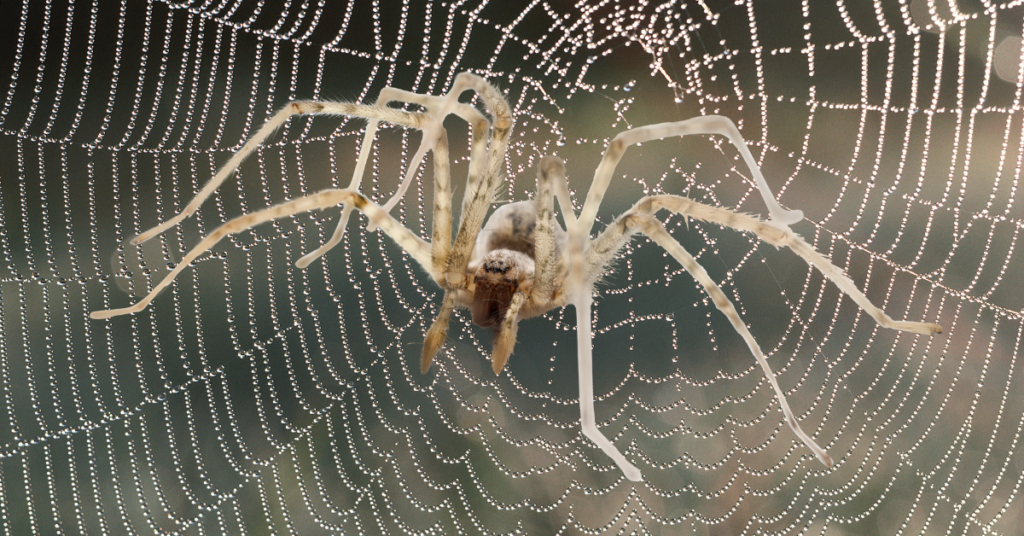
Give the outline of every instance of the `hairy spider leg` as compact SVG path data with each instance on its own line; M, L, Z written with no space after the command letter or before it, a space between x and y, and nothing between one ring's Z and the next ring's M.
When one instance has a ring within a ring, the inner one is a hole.
M424 124L434 119L431 115L388 108L387 104L394 101L404 101L423 105L429 109L441 106L440 97L421 95L393 88L383 88L375 106L349 103L307 101L293 101L281 109L264 124L200 191L181 212L170 219L140 234L131 241L132 245L144 242L168 229L193 214L210 195L233 173L244 160L274 132L289 120L292 115L344 115L368 119L368 124L348 189L358 191L377 129L381 120L410 128L421 129ZM338 244L342 237L351 212L351 207L346 206L331 238L323 245L299 259L295 264L300 268L304 268ZM421 142L400 189L388 203L387 210L394 206L404 193L426 150L435 144L425 138ZM480 112L471 106L456 103L450 111L474 125L485 120ZM446 157L442 159L446 167L448 161Z
M442 277L447 267L447 260L450 253L452 236L451 214L452 210L452 191L450 177L450 162L448 150L448 140L446 130L442 128L433 148L434 160L434 179L432 231L431 246L431 261L434 273ZM438 285L443 285L444 279L437 279ZM381 207L387 212L387 207Z
M881 327L919 334L929 335L941 333L942 327L933 323L894 320L870 301L867 297L845 273L818 252L799 235L788 228L724 208L706 205L684 197L669 195L657 195L642 200L635 206L642 207L648 199L651 207L640 211L652 214L663 208L687 216L703 221L719 224L739 230L751 232L763 240L777 247L787 247L821 272L875 320Z
M832 459L800 427L784 396L762 351L731 302L695 259L669 234L653 214L664 208L681 215L755 234L758 238L778 247L788 247L820 271L883 327L921 334L941 333L941 327L936 324L921 322L895 321L874 305L839 268L823 257L798 235L786 227L727 209L703 204L684 197L669 195L644 197L605 230L593 243L588 253L588 271L595 271L607 264L633 233L640 231L647 235L675 258L704 288L719 310L725 314L736 331L742 336L770 382L790 428L824 465L832 467Z
M444 273L451 248L452 195L447 133L443 126L444 117L438 116L447 104L443 97L415 93L395 88L388 87L381 91L377 106L384 106L393 101L409 102L424 107L432 121L438 121L438 134L433 149L435 162L434 181L434 209L431 239L433 264L438 273ZM486 117L474 107L466 104L454 103L452 112L471 126L472 138L468 184L472 184L478 180L483 162L489 123ZM381 208L389 212L404 196L419 165L418 155L422 159L422 150L429 142L425 132L420 147L410 164L402 184L393 196ZM443 280L438 280L439 284L443 285Z
M482 178L475 188L470 185L465 193L463 204L464 209L449 260L446 279L451 288L464 288L467 276L466 269L477 238L497 186L502 179L506 148L513 123L508 105L499 91L482 77L469 73L461 73L456 77L451 90L444 98L446 103L439 115L444 115L449 107L456 105L458 96L465 91L472 89L481 97L492 118L490 138Z
M306 101L293 101L285 106L260 127L256 132L201 189L182 211L165 221L143 232L131 240L131 244L136 245L146 241L174 226L193 214L201 205L221 184L237 170L238 166L272 134L294 115L339 115L366 118L373 118L417 129L426 116L421 113L412 113L394 109L383 109L369 105L346 103Z
M591 311L593 284L598 276L589 277L585 264L584 244L587 240L575 215L569 196L564 165L560 158L548 157L541 161L542 180L538 182L538 202L544 202L541 192L550 191L547 195L556 197L559 201L568 234L568 271L563 290L570 297L576 311L580 421L582 433L616 463L627 479L634 481L642 481L642 475L638 468L627 460L618 448L597 428L593 381L593 340L591 328L592 316ZM538 227L541 218L538 210Z
M433 359L444 343L451 314L460 290L465 284L465 278L461 279L456 286L448 281L452 242L451 224L452 218L452 193L447 174L448 148L447 135L442 127L434 148L435 161L444 156L446 171L443 184L438 178L435 170L435 180L432 249L432 264L436 273L435 278L444 291L441 307L425 337L421 358L421 372L426 374ZM487 121L484 119L474 124L469 174L467 181L468 186L478 181L481 173L486 146Z
M471 150L470 169L463 201L459 227L454 243L447 257L447 267L442 276L445 293L439 313L426 334L424 347L421 356L421 371L426 371L445 340L452 307L456 303L457 293L468 286L467 266L480 229L482 225L495 190L501 179L506 147L513 122L507 103L498 90L481 77L468 73L461 73L456 78L450 91L443 97L436 97L442 103L434 122L424 128L424 139L437 139L432 130L442 128L440 122L451 110L463 105L456 100L463 92L473 89L481 98L494 121L489 124L479 121L473 123L473 140ZM488 125L490 132L489 140L484 137ZM435 211L435 220L440 215Z
M451 315L458 293L450 290L445 290L440 310L427 332L424 341L424 346L421 355L421 373L427 373L436 354L444 344Z
M599 207L608 188L616 167L627 147L639 143L669 137L702 134L718 134L725 135L739 151L755 180L756 185L768 208L771 221L779 225L788 226L803 219L802 211L784 209L778 204L742 136L728 117L712 115L697 117L681 121L651 125L625 131L618 134L609 144L602 160L595 172L593 181L579 218L584 235L589 236Z
M777 400L784 414L787 425L793 432L815 455L821 463L830 468L834 465L832 458L808 435L801 428L783 393L771 368L759 345L751 334L731 301L700 264L665 229L662 223L651 215L635 212L622 219L625 227L633 231L641 231L652 239L671 255L699 282L716 306L728 319L737 333L741 335L760 366L774 391Z
M518 328L518 316L521 309L526 303L528 297L525 291L519 290L513 294L505 315L499 326L492 348L492 369L496 375L500 373L507 362L515 345Z
M186 254L181 261L148 295L132 306L118 309L95 311L89 315L94 319L104 319L143 311L161 290L172 283L176 277L200 255L209 250L226 236L239 233L262 223L305 212L331 207L340 204L350 205L362 212L389 236L426 270L431 271L430 245L398 222L380 207L358 192L350 190L328 189L321 192L286 202L230 220L205 237Z
M452 245L452 190L450 184L450 166L448 158L448 140L444 127L439 125L440 133L435 143L434 153L437 160L443 158L445 167L442 181L438 179L438 168L435 162L435 180L433 226L433 235L432 242L436 269L441 273L445 273ZM456 102L455 113L471 125L472 136L469 169L467 179L467 191L472 190L482 176L486 155L487 139L490 123L484 115L471 106ZM434 107L441 106L439 97L403 93L403 97L417 104ZM398 198L397 194L383 208L388 211ZM438 280L439 285L444 286L445 280Z
M454 113L472 126L474 138L472 147L476 149L477 145L486 145L485 136L488 122L485 116L473 106L456 102L449 107L444 97L415 93L395 88L388 87L381 91L376 106L383 106L396 101L407 102L419 105L426 109L426 114L430 117L431 125L426 127L421 142L409 164L402 182L395 194L381 207L388 212L404 197L427 150L433 149L433 145L437 143L444 131L443 123L449 113ZM367 138L372 143L369 127L373 126L376 131L376 122L368 124ZM437 129L437 136L432 140L429 135L432 127ZM471 150L471 163L475 160ZM369 146L364 139L364 146Z
M426 117L416 125L397 123L402 126L424 130L424 125L439 122L435 139L430 141L425 131L414 157L410 162L405 176L398 190L382 208L387 212L402 199L427 149L434 151L435 209L440 199L435 195L439 186L443 186L442 190L447 192L447 196L442 196L439 202L450 204L450 164L447 152L447 139L445 130L440 124L444 118L439 118L431 111L440 105L439 97L418 94L386 86L380 93L374 107L385 110L393 110L386 106L392 102L408 102L424 106L428 111L419 117ZM359 191L363 175L379 124L383 118L368 118L368 122L358 156L356 165L348 189ZM350 217L352 208L346 205L330 239L318 248L299 259L296 264L300 269L306 267L312 262L340 243ZM473 107L459 104L451 111L472 124L481 121L486 121L482 114ZM447 251L450 247L450 224L445 239L435 246L436 249ZM366 228L370 231L376 230L372 222ZM437 145L443 137L444 147L438 148ZM438 237L440 233L434 232L434 239ZM441 236L445 234L442 229Z
M568 190L564 161L557 157L545 157L541 162L542 180L538 182L538 202L544 202L545 197L552 197L558 200L565 225L567 237L567 273L562 289L564 294L571 297L577 295L581 287L585 285L588 281L584 268L584 252L586 248L587 238L580 230ZM552 214L550 226L552 233L555 225ZM569 303L571 299L567 300L563 298L560 303ZM538 210L538 227L540 224L540 210ZM596 279L588 282L593 283Z
M636 466L629 462L613 443L597 428L596 422L594 400L592 347L593 343L591 328L592 317L591 312L591 286L585 285L579 292L573 303L576 310L578 361L578 373L580 420L583 433L615 462L627 479L637 482L642 480L642 474Z
M431 120L424 124L422 140L410 162L402 182L394 195L381 207L389 212L404 196L410 186L416 171L425 156L426 151L432 149L439 138L445 118L452 113L460 117L472 126L473 134L470 161L469 189L473 190L482 174L478 170L483 164L483 155L487 145L485 136L489 123L481 112L472 106L457 101L458 96L468 89L473 89L472 85L460 84L460 77L468 73L462 73L456 80L451 90L444 96L425 95L389 87L382 90L376 106L384 106L388 103L395 101L409 102L423 106ZM372 142L372 135L376 130L376 122L371 122L368 127L363 147L369 147ZM361 151L360 160L365 161ZM484 79L483 84L490 86ZM371 224L368 230L374 230ZM503 107L507 111L507 103Z
M556 289L556 278L558 274L558 259L556 253L555 226L557 225L553 212L554 199L560 183L561 189L566 189L565 169L563 161L559 157L545 156L538 162L537 193L534 203L536 208L535 255L535 272L534 281L530 297L537 308L542 308L553 300Z

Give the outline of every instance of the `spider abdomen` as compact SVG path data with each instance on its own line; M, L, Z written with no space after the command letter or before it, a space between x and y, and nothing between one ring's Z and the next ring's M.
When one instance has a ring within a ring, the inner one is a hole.
M477 236L476 242L472 258L469 264L469 271L475 271L488 253L502 249L523 253L532 260L536 257L535 245L536 241L537 213L534 201L523 201L502 205L489 217ZM566 232L556 224L554 228L555 248L556 257L560 257L566 242Z

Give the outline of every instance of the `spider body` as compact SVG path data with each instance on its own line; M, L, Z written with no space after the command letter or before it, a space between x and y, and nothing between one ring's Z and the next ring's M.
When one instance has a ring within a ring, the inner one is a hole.
M513 345L519 320L531 318L567 304L564 286L566 272L565 255L566 233L559 225L543 227L552 246L549 254L554 268L547 276L550 280L548 284L535 286L538 224L536 201L524 201L502 205L490 216L478 235L472 256L467 266L467 275L472 274L472 284L467 292L460 294L460 304L468 308L474 323L494 330L496 343L508 339ZM512 350L511 345L497 343L492 354L492 369L499 374ZM515 318L509 318L511 333L502 334L508 312L517 293L522 293L523 297ZM425 348L423 370L427 369L432 356L426 356L431 349Z
M667 231L654 215L661 210L750 233L778 247L786 246L824 274L883 327L921 334L940 333L937 324L894 320L870 302L853 281L789 228L803 213L783 209L773 197L739 131L728 118L710 115L623 131L609 143L578 218L570 201L562 160L545 156L539 163L537 191L532 201L505 204L483 222L501 180L512 115L502 93L481 77L464 72L456 78L449 93L439 98L385 87L375 105L301 101L290 103L263 125L179 214L134 238L134 244L150 239L192 214L259 144L294 114L346 115L367 118L368 125L350 185L344 189L331 189L289 201L230 220L195 245L149 295L130 307L93 312L90 317L100 319L141 311L194 260L224 237L278 218L342 204L342 217L330 240L295 263L301 269L339 243L353 208L368 217L368 228L380 228L426 270L444 292L438 312L425 337L420 370L425 373L444 342L452 310L458 305L469 309L474 323L495 331L492 365L495 374L501 371L513 349L520 319L536 316L559 307L574 305L576 318L580 420L582 433L611 457L629 480L641 480L641 473L597 428L594 405L591 320L591 289L633 234L642 232L677 260L699 283L745 341L773 389L789 429L829 468L833 460L799 425L763 353L728 297L693 257ZM771 215L769 221L674 195L656 195L643 198L592 239L590 235L597 211L624 151L630 145L656 139L696 134L726 135L742 156ZM423 130L423 139L396 194L381 207L358 192L375 131L381 121ZM434 200L432 237L428 243L387 214L404 195L427 151L434 153ZM470 123L472 135L468 179L459 225L453 239L450 173L444 119L451 113ZM475 90L492 118L456 98L466 90ZM426 111L408 112L386 106L395 99L421 106ZM554 199L558 200L565 229L554 218Z

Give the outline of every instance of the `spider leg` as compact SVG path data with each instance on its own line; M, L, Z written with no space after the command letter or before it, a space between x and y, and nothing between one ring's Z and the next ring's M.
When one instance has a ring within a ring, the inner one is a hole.
M421 357L421 373L427 373L436 354L440 349L445 341L451 313L457 296L457 292L451 291L445 291L440 312L427 332Z
M587 267L585 261L585 250L588 245L588 235L582 232L578 219L575 214L565 178L564 165L555 176L559 179L552 182L562 213L568 237L568 275L565 280L563 292L574 297L582 292L589 296L590 289L597 278L587 277Z
M433 144L424 136L417 153L421 159L423 148L430 147L434 154L434 213L431 245L434 269L432 273L444 273L444 264L451 246L451 204L450 165L446 130L441 126ZM434 120L428 106L438 107L440 97L417 94L386 86L381 92L375 105L386 110L389 103L396 101L409 102L427 107L426 119L420 122L420 126ZM376 119L369 119L353 177L348 189L358 191L368 155L380 121ZM352 207L346 205L332 237L318 249L302 257L296 264L299 268L303 268L338 244L343 236ZM401 199L419 166L419 160L414 158L400 188L382 208L387 213ZM469 121L480 121L486 124L486 120L480 112L468 105L460 105L452 112ZM366 227L370 232L376 229L372 222Z
M507 143L513 122L508 105L499 91L480 76L464 72L457 76L451 90L444 98L444 104L438 115L445 116L449 108L456 105L458 96L464 91L472 89L481 97L493 119L485 161L478 184L474 179L474 170L472 163L469 184L463 202L463 213L449 259L446 280L452 288L459 288L465 285L466 267L496 188L503 176ZM473 153L483 153L483 143L474 135ZM480 158L473 154L473 161L479 162Z
M482 99L495 121L494 129L492 133L490 157L485 157L488 142L486 136L489 123L471 122L474 126L474 134L471 152L471 168L463 201L463 220L481 184L482 177L500 178L507 141L512 125L512 121L507 102L498 90L483 78L467 72L458 75L449 93L443 97L443 107L461 105L456 101L459 95L469 89L473 89ZM488 193L492 193L498 181L494 180ZM474 170L472 166L473 162L477 164ZM483 169L486 163L491 164Z
M635 482L642 480L642 474L633 464L628 461L609 439L600 432L596 425L594 401L591 321L591 290L589 285L581 290L574 301L576 311L578 358L579 401L581 418L581 426L583 433L613 460L628 479Z
M540 238L542 221L548 220L553 232L553 196L559 200L568 235L569 264L563 292L569 296L576 310L580 420L582 433L616 463L627 479L635 482L642 480L642 475L638 468L627 460L618 449L596 426L593 380L592 337L591 325L592 281L586 281L584 261L584 244L586 235L582 233L568 194L563 160L556 157L546 157L540 161L537 199L538 205L538 223L536 251L537 262L535 275L554 267L540 268L549 261L541 261L542 242ZM546 283L539 274L534 276L534 293L538 293L537 286L545 287Z
M452 219L452 193L450 183L450 170L448 154L448 142L446 132L442 127L433 149L435 161L435 174L434 206L431 253L434 278L445 290L441 309L427 333L421 358L421 372L426 374L434 357L443 345L447 332L451 312L458 294L458 289L449 284L447 278L452 245L451 225ZM473 141L468 182L473 185L474 177L479 177L486 141L487 122L481 114L481 120L473 124Z
M193 214L208 197L230 176L234 173L243 160L256 150L260 144L294 115L341 115L376 119L418 129L423 120L423 114L359 104L331 102L293 101L281 109L264 124L229 160L186 206L183 210L173 217L142 233L131 240L131 244L135 245L146 241L174 226Z
M721 134L726 136L739 151L751 173L768 209L772 222L786 227L803 219L802 211L784 209L778 204L739 131L728 117L712 115L697 117L677 122L650 125L621 132L610 142L603 158L596 170L592 184L579 218L584 235L589 235L599 207L612 178L616 167L627 147L634 144L672 136L682 136L698 134Z
M418 262L429 271L431 266L429 245L385 212L377 205L358 192L349 190L328 189L315 194L285 202L271 207L235 218L222 225L205 237L185 255L180 263L144 298L132 306L125 308L91 312L90 317L94 319L103 319L142 311L162 289L171 284L176 277L200 255L209 250L226 236L239 233L262 223L308 211L322 209L340 204L350 205L361 211L413 257Z
M883 327L921 334L939 334L942 329L938 324L894 320L873 304L840 269L823 257L798 235L785 226L762 221L754 217L723 208L706 205L684 197L669 195L661 195L643 198L629 211L621 216L598 237L587 251L587 265L588 283L599 276L602 267L607 265L635 231L642 231L680 262L702 285L718 307L729 319L736 330L744 339L771 383L790 427L824 464L831 467L831 458L801 430L792 413L762 352L729 300L701 266L665 229L652 215L663 208L684 216L753 233L761 239L774 245L788 247L822 272Z
M447 109L458 104L456 100L461 93L471 89L481 97L487 109L494 119L494 129L493 140L506 140L512 126L512 119L507 102L499 90L482 77L468 72L464 72L457 75L450 91L445 95L442 113L447 113Z
M458 295L457 288L450 288L445 279L452 245L451 225L452 219L452 196L447 134L442 124L445 117L440 115L447 103L444 97L417 94L392 88L384 88L377 104L400 100L420 105L428 109L428 115L436 123L438 132L433 141L432 150L434 154L434 210L432 228L431 252L433 271L436 280L445 290L441 308L438 315L427 332L421 357L421 373L427 372L435 356L445 341L451 313ZM453 103L453 112L472 126L472 139L467 190L473 190L480 180L484 163L489 122L476 108L462 103ZM420 147L411 161L403 183L392 197L382 208L387 212L404 196L418 166L424 148L431 145L430 133L425 130Z
M814 266L857 304L882 327L926 335L941 333L942 327L933 323L894 320L873 304L847 275L818 252L798 235L786 227L776 225L745 214L738 213L724 208L705 205L687 198L671 195L651 196L640 201L635 207L641 211L652 214L663 208L704 221L730 227L742 231L752 232L761 239L775 246L785 246Z
M534 248L535 270L534 281L530 298L540 307L551 301L556 290L556 277L558 273L558 262L562 252L558 250L563 244L556 243L555 230L558 225L553 214L554 199L558 190L566 190L565 170L563 161L559 157L545 156L538 164L537 194L534 201L536 208L536 229L534 235ZM563 213L567 209L563 207Z
M824 465L831 468L833 464L831 457L809 436L802 430L785 397L768 362L758 344L744 323L730 300L704 269L665 229L661 222L649 214L634 212L623 216L619 220L625 228L642 231L682 264L685 269L701 284L716 306L729 320L733 327L743 338L771 384L789 427Z
M488 134L490 122L485 119L484 120L473 124L469 171L467 178L467 182L466 189L463 196L463 201L461 211L461 218L465 218L468 208L469 201L471 198L470 192L476 192L480 187L485 171L485 165L487 160ZM452 216L449 212L449 218Z
M422 123L423 137L419 147L410 162L405 176L397 191L381 208L389 212L404 196L427 150L435 151L435 192L434 235L432 241L438 254L447 256L451 249L451 191L449 183L450 172L447 155L440 157L437 152L437 144L443 142L446 146L441 150L447 151L447 138L442 123L449 113L454 113L472 126L472 140L470 156L470 165L466 197L463 204L463 220L467 212L466 205L471 192L477 192L483 173L487 145L487 131L490 124L486 117L474 107L454 100L464 91L471 88L459 84L460 76L450 92L443 97L419 94L389 87L382 90L376 105L383 106L394 101L410 102L425 107L428 120ZM365 149L371 145L377 122L371 121L367 128L367 132L359 159L360 166L365 163ZM505 109L507 117L507 105L498 93L501 107L491 109L493 114ZM457 286L463 283L464 276L461 272L454 278ZM440 160L444 161L444 171L439 168ZM438 221L445 222L438 228ZM373 230L372 222L367 228ZM438 196L439 191L443 192L442 196ZM439 176L444 178L443 184Z
M435 217L434 234L432 242L435 251L446 255L451 243L450 216L451 212L450 165L448 156L446 131L441 124L444 118L439 118L431 111L443 106L442 97L418 94L386 86L381 92L375 104L377 108L393 110L386 105L397 101L418 104L427 109L427 114L418 114L418 118L426 116L418 125L402 125L414 128L421 128L426 124L437 122L437 133L432 141L425 131L418 148L397 191L382 207L387 213L403 198L427 150L434 151L435 216L447 206L447 215L439 219ZM380 121L375 118L369 118L355 168L348 189L358 191L368 158ZM338 244L342 237L351 213L351 207L346 206L331 238L317 249L299 259L296 264L300 268L304 268ZM477 109L457 102L452 112L473 125L475 133L481 123L486 126L487 120ZM366 228L370 231L376 230L372 222ZM442 221L442 228L438 228L437 221ZM443 147L437 147L443 142Z
M448 141L446 131L442 128L433 150L434 154L434 211L432 225L431 254L433 271L439 275L444 274L451 248L452 237L451 233L452 193L450 181L450 163L448 155ZM385 211L389 210L384 206Z
M435 268L440 274L445 272L452 245L452 193L450 181L450 166L448 154L448 141L446 131L443 126L438 126L439 132L434 142L433 150L435 161L434 179L435 183L432 245ZM478 183L482 172L487 144L488 120L475 108L457 102L454 113L468 122L472 128L472 139L468 183L468 190ZM427 96L396 91L409 101L426 106L438 106L442 97ZM403 188L382 207L387 212L404 193L405 183L409 183L412 175L407 175ZM437 117L437 122L444 119ZM443 280L437 281L443 285Z
M413 93L395 88L388 87L381 91L376 106L384 106L393 101L408 102L422 106L427 110L426 114L431 120L425 125L424 132L420 145L410 162L402 182L397 191L382 207L388 213L404 197L427 150L434 150L437 159L436 144L444 134L443 121L449 113L453 113L463 119L473 127L474 139L473 148L476 149L479 140L486 144L484 137L488 123L486 117L472 106L457 102L449 104L445 97ZM471 151L471 164L477 160ZM370 135L369 126L377 127L372 123L368 126L367 135ZM364 140L364 146L369 146Z
M451 189L447 183L448 173L442 194L440 182L435 182L434 232L432 242L434 264L439 273L435 277L445 290L441 310L426 334L421 360L421 373L427 371L445 339L451 312L459 292L467 286L466 266L497 182L501 166L504 162L504 151L511 120L506 103L501 95L482 78L464 73L457 77L451 91L443 97L426 96L394 90L394 95L427 108L432 121L423 128L423 144L434 143L435 158L440 161L439 150L447 152L447 140L442 124L448 113L454 113L470 123L472 131L469 171L459 230L453 248L451 237ZM487 136L489 122L481 113L471 106L457 102L458 96L467 89L474 89L482 95L489 110L502 127L492 129L490 145ZM403 194L413 175L407 174L402 186L384 208L388 210ZM419 165L415 155L410 164L410 172Z

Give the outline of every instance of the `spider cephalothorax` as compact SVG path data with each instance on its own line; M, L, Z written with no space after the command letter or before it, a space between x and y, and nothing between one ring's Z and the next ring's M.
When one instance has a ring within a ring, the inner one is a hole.
M821 271L883 327L923 334L940 333L941 327L932 323L895 321L871 303L850 279L788 227L802 218L802 212L784 210L773 197L739 131L727 117L704 116L676 122L651 125L622 132L609 143L578 219L569 200L564 168L560 159L546 156L539 164L537 193L533 201L513 203L498 208L484 226L484 219L501 179L512 116L503 95L482 77L462 72L447 95L438 98L385 87L375 105L301 101L292 102L275 115L237 152L181 213L136 237L134 244L150 239L193 213L257 146L294 114L350 115L369 119L366 133L349 188L326 190L230 220L201 241L144 299L127 308L92 312L92 318L106 318L140 311L196 258L224 237L267 221L312 210L344 205L341 220L329 241L295 263L302 268L339 243L353 207L368 216L369 226L382 229L425 269L445 292L439 311L425 338L420 370L426 372L444 342L453 306L469 307L474 322L495 331L492 365L495 373L501 372L514 344L519 321L571 303L576 311L581 431L613 459L628 479L639 480L642 474L596 427L592 378L591 289L633 234L644 233L674 257L702 286L744 340L771 384L789 427L823 464L832 467L831 458L799 426L760 348L727 296L688 252L667 231L653 215L661 210L750 233L776 246L786 246ZM728 137L746 162L771 216L769 221L673 195L656 195L643 198L591 240L590 234L597 211L622 153L630 145L664 137L714 133ZM358 192L369 149L380 121L423 130L423 140L397 193L382 208ZM387 213L403 196L428 149L434 153L434 197L432 237L429 243L407 229ZM444 118L455 113L473 127L469 172L458 230L452 241L452 195ZM490 120L472 106L457 102L458 95L471 88L481 97L490 115ZM420 105L424 112L408 112L386 106L394 99ZM557 197L566 229L557 225L552 211Z

